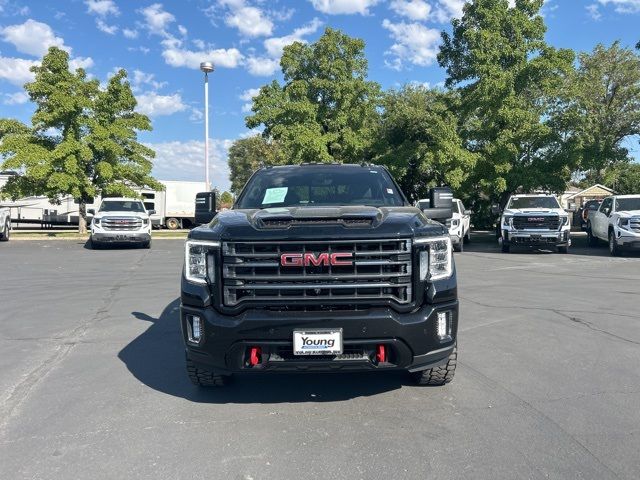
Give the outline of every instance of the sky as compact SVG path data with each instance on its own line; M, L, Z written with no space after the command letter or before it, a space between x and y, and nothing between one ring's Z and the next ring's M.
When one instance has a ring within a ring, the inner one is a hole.
M347 34L365 40L370 79L379 82L383 88L397 88L410 82L434 86L442 84L446 76L436 60L442 30L450 30L450 21L461 14L464 0L48 0L0 0L0 117L9 117L28 122L35 109L21 86L32 79L29 67L38 62L49 46L55 45L69 52L72 68L84 67L89 75L103 82L119 68L126 69L138 102L138 110L152 118L153 131L140 133L139 140L156 150L153 173L162 180L204 180L204 104L203 75L199 70L200 61L213 61L216 70L209 76L210 94L211 183L222 190L229 188L226 152L233 141L255 133L246 128L244 120L251 107L252 97L262 85L281 78L279 59L284 46L295 41L314 42L326 27L338 28ZM542 11L547 25L547 41L554 46L589 52L598 43L610 44L617 39L630 48L640 41L640 0L546 0ZM637 142L627 145L639 156Z

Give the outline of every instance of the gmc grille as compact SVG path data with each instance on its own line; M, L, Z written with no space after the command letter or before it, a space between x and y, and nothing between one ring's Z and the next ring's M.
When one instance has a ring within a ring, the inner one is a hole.
M631 217L629 221L629 227L632 231L640 233L640 217Z
M520 230L534 229L539 230L558 230L560 226L560 220L558 215L517 215L513 217L513 228Z
M142 226L142 219L135 217L104 217L101 222L102 227L104 230L121 231L128 231L139 230Z
M279 242L225 242L222 246L223 301L226 306L234 306L244 303L252 303L259 306L273 304L286 305L286 301L299 301L327 306L345 301L371 303L377 300L391 300L405 305L412 301L412 256L410 239L382 240L293 241ZM322 252L334 253L347 252L353 255L353 265L285 266L280 265L280 256L284 253L311 253L318 254Z

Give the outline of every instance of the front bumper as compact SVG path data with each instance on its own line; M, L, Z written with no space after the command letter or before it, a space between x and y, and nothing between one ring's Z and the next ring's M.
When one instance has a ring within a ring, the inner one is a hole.
M296 371L354 371L399 369L417 371L444 364L454 347L457 337L458 301L426 305L411 313L399 313L392 309L383 307L359 311L295 311L247 310L236 316L224 315L211 308L197 308L185 305L181 305L181 325L188 358L201 367L219 374L228 374L237 372ZM344 353L338 356L297 357L292 354L293 329L317 329L321 328L342 328ZM203 320L203 331L201 343L195 346L187 340L187 315L197 315ZM442 340L436 335L437 311L450 311L450 335ZM260 347L262 353L260 363L253 367L249 365L249 347ZM375 354L376 346L383 344L388 350L387 362L377 362Z
M640 233L635 233L635 232L616 227L615 232L618 245L620 248L629 249L640 249Z
M92 233L91 237L93 241L105 243L146 243L150 241L151 237L150 233L145 231L129 232L131 231L115 231L111 232Z
M503 245L520 246L529 246L533 247L548 246L558 247L559 246L570 246L571 242L570 229L554 230L511 230L503 229L500 241Z

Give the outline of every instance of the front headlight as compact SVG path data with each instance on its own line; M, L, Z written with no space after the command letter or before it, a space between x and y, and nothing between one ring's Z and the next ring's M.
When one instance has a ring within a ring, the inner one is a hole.
M503 220L502 222L503 226L507 227L511 227L513 218L512 216L503 216Z
M451 227L454 228L456 228L459 224L460 223L459 219L453 219L451 223Z
M561 227L563 227L569 225L570 220L568 216L562 216L561 218L560 216L561 223Z
M142 221L143 225L146 226L149 224L149 218L143 218Z
M629 218L625 218L619 217L617 221L618 228L619 227L624 229L628 229L630 221L630 219Z
M420 279L424 281L427 280L437 280L449 278L453 272L452 246L450 236L445 237L423 238L419 238L415 240L415 245L422 245L429 250L420 251Z
M95 218L94 216L93 220L93 224L97 226L101 225L100 224L100 218Z
M192 240L187 240L185 247L185 278L191 282L201 284L206 284L208 279L212 283L216 280L213 277L214 270L213 265L209 266L206 259L213 257L208 255L212 248L220 248L220 242L215 242ZM212 276L206 273L211 270Z

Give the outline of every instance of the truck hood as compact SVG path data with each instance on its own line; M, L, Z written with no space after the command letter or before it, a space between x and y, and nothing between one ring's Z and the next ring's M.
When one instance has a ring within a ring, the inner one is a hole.
M99 219L106 217L127 217L148 218L148 214L144 212L119 211L106 211L104 212L97 212L94 216L94 218Z
M535 208L528 208L526 209L505 209L503 214L513 215L522 214L530 215L528 214L545 215L567 215L567 213L562 209Z
M615 212L620 216L623 217L631 217L640 216L640 210L626 210L624 211Z
M343 207L296 207L263 209L231 210L219 213L210 224L193 229L189 238L208 240L272 240L353 238L386 238L445 235L447 231L443 225L426 218L419 209L412 207L391 207L345 206Z

